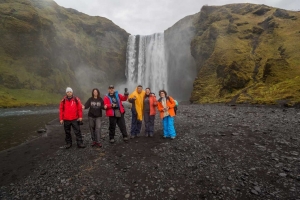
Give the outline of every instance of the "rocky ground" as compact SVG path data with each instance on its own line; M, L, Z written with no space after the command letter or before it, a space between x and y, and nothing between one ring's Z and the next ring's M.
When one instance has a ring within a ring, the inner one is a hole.
M15 148L1 152L0 156L1 162L0 173L1 179L0 199L137 199L258 199L300 199L300 157L299 153L300 139L300 109L288 108L239 105L235 106L221 105L180 105L178 113L175 120L178 137L174 140L162 139L162 125L157 115L155 138L140 137L132 139L127 143L123 142L118 130L116 137L116 143L111 145L108 141L108 120L104 117L102 130L106 135L102 149L89 147L82 149L77 149L75 145L69 150L64 149L64 134L62 126L58 125L58 120L53 121L47 125L47 136ZM86 119L82 128L85 138L85 144L91 143ZM129 131L130 124L130 113L127 109L126 119Z

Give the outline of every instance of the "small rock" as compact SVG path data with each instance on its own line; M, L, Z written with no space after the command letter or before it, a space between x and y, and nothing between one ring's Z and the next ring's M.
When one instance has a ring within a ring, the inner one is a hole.
M125 197L127 200L130 196L130 194L126 194Z
M291 170L287 168L284 167L283 170L286 172L291 172Z
M300 154L298 152L294 151L293 151L289 153L292 155L297 156Z
M39 133L43 133L47 131L44 129L40 129L36 132Z
M170 186L169 191L173 191L172 192L176 190L172 187L171 188Z
M230 135L237 136L240 134L238 133L233 133Z
M260 187L256 186L253 188L259 193L261 193L261 191Z
M162 188L160 188L160 192L164 192L164 189Z
M258 192L256 190L252 189L251 192L253 194L258 195Z
M280 173L279 176L284 177L288 176L287 175L286 173Z

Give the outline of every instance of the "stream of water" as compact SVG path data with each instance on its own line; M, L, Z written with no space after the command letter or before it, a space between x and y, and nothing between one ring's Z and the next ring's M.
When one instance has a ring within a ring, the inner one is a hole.
M45 125L49 122L57 118L58 118L58 111L59 113L58 107L52 107L28 107L16 108L0 109L0 151L16 146L33 139L42 135L36 132L40 129L45 129Z

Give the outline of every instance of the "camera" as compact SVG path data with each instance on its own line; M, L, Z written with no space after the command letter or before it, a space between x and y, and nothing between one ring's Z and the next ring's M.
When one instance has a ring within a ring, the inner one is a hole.
M113 102L112 106L115 110L116 109L118 108L118 104L114 104Z
M128 88L125 88L124 91L124 95L129 95L128 90Z

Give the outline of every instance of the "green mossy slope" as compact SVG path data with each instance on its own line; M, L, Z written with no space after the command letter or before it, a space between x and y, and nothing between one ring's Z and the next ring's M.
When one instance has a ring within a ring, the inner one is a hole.
M66 87L70 86L74 89L75 94L83 98L89 95L92 88L97 87L102 90L106 89L108 84L123 81L125 80L124 72L126 60L126 48L128 33L106 18L89 16L72 9L68 9L58 6L53 0L1 0L0 5L0 92L0 107L7 107L32 104L37 105L50 104L61 99L56 97L63 95ZM41 99L35 96L37 91L47 96L47 99ZM36 101L32 101L31 97L36 97ZM20 98L21 95L25 97Z
M263 5L245 4L232 4L223 6L204 6L201 10L199 17L194 22L196 29L195 36L191 43L191 52L196 61L198 70L198 76L194 82L194 88L190 100L195 103L214 103L221 102L244 103L275 104L282 102L292 105L300 102L300 56L300 12L287 11Z

